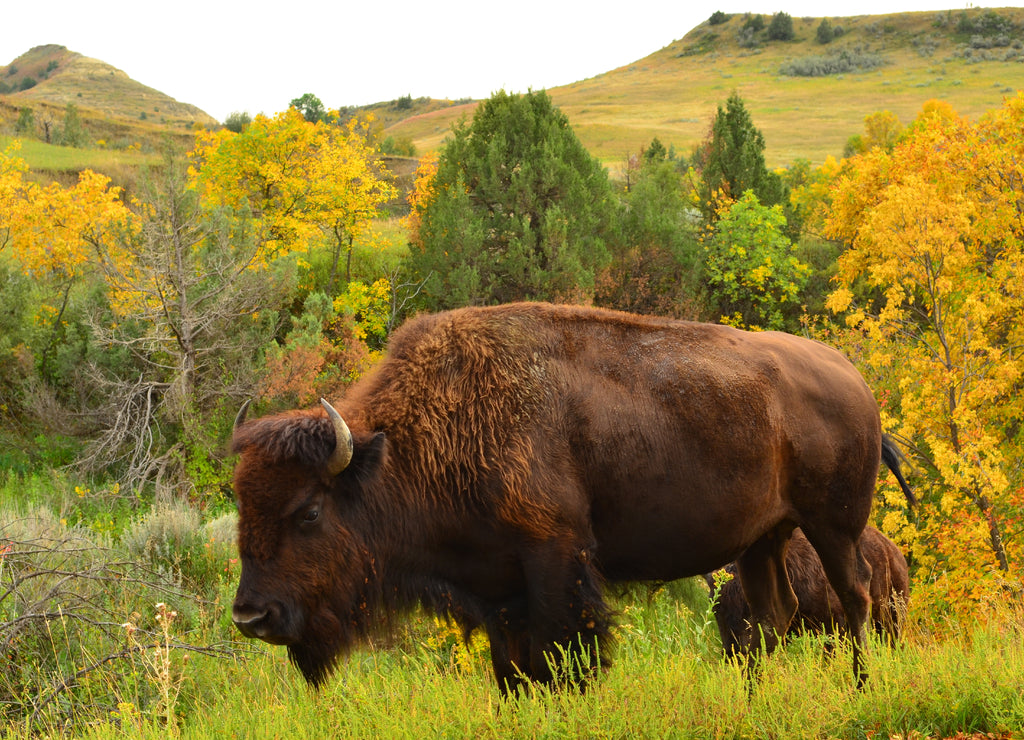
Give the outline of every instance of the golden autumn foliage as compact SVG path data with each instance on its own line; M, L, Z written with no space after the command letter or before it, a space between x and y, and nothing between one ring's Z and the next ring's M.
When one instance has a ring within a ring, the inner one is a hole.
M109 178L88 170L82 172L77 183L68 189L55 182L45 186L23 178L28 167L14 154L14 147L0 154L0 247L8 246L25 271L41 277L46 275L77 276L95 259L97 250L107 248L132 222L131 214L122 202L120 189L111 187Z
M353 119L344 125L338 124L336 111L325 120L309 123L294 106L272 117L257 115L241 134L227 130L199 132L193 158L193 170L205 203L249 211L259 225L260 239L268 245L268 255L278 256L307 247L312 240L326 234L335 247L335 268L343 248L351 249L352 241L368 229L379 208L396 194L393 186L383 178L385 171L379 155L369 142L368 122Z
M410 210L404 221L412 245L419 249L423 248L422 240L420 236L420 227L423 209L433 197L433 187L439 164L439 158L437 152L432 152L425 155L420 159L415 175L414 183L407 196L407 200Z
M1024 439L1020 431L1024 416L1024 351L1024 95L1020 94L975 124L958 117L942 106L929 106L891 152L878 147L848 161L832 190L827 233L849 245L838 261L837 287L827 301L833 311L845 313L848 325L857 331L866 370L892 395L883 400L883 425L908 443L925 473L920 510L908 517L890 507L885 514L884 529L909 545L931 605L964 612L985 597L1021 590L1022 563L1019 538L1024 515Z
M104 253L121 258L117 246L119 240L137 227L137 221L123 202L120 188L111 187L109 178L88 170L82 172L77 183L69 188L56 183L45 185L24 178L28 166L16 155L16 143L0 154L0 249L9 254L22 272L31 277L47 296L37 309L37 321L57 330L70 292L86 274L94 269Z
M291 307L299 282L308 290L322 289L312 268L295 253L333 257L326 293L333 296L340 258L358 236L361 244L374 243L370 229L380 206L395 194L362 121L310 123L291 109L272 118L259 117L242 133L202 131L189 157L169 146L162 161L139 173L130 201L104 176L85 170L73 186L31 181L13 146L0 154L0 247L4 261L31 278L36 325L18 338L43 381L68 388L68 377L88 388L90 409L97 431L78 461L85 469L104 471L135 487L157 476L182 490L220 490L223 462L210 453L209 439L216 434L210 414L241 395L257 395L263 377L291 396L301 396L307 388L333 386L365 368L371 351L365 342L371 333L379 344L379 316L346 315L322 328L323 343L295 336L294 357L280 364L274 325ZM67 400L83 403L84 394Z

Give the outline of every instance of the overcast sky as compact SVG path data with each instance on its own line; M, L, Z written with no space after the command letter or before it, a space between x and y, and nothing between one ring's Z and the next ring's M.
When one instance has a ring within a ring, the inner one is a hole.
M391 100L406 95L442 98L483 98L500 89L513 92L551 88L601 74L645 57L681 37L715 11L772 13L784 10L795 18L821 15L825 7L830 17L911 11L962 9L970 4L940 0L837 0L732 0L708 4L674 0L624 0L620 2L540 0L485 2L465 0L393 0L379 4L365 0L292 0L283 2L203 0L152 2L148 0L49 0L40 3L4 0L0 18L0 65L5 65L34 46L53 43L115 66L135 80L202 109L220 121L233 111L274 114L304 93L313 93L329 108ZM999 3L996 7L1024 5L1020 1Z

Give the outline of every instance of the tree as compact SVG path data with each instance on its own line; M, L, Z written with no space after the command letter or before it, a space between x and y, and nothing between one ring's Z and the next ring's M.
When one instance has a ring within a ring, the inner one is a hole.
M765 29L765 23L763 17L759 14L747 14L744 21L743 28L755 34Z
M61 136L61 143L64 145L78 148L84 146L86 142L86 133L84 129L76 106L72 103L68 103L65 110L65 114L63 130Z
M105 248L124 230L131 228L132 217L122 201L120 189L110 187L110 179L86 169L74 186L65 187L56 181L44 186L21 177L27 168L9 149L0 159L0 247L5 245L20 270L35 283L40 300L34 320L38 333L36 362L44 378L51 381L57 376L56 356L75 343L68 342L68 312L72 305L74 291L84 285L95 272L95 257L97 250Z
M224 121L224 127L235 133L242 133L247 126L252 122L252 117L247 111L236 111L229 114Z
M695 152L692 161L695 172L692 181L695 198L707 221L712 224L717 219L722 201L736 200L750 189L764 206L770 206L785 202L787 194L779 176L766 168L764 156L765 143L762 133L754 125L751 117L738 93L733 92L729 97L724 108L719 105L708 136Z
M593 293L595 276L608 260L607 242L613 205L606 172L579 142L563 113L555 108L544 91L513 95L501 91L477 108L472 123L460 122L440 154L436 171L429 183L418 186L422 194L415 206L417 231L411 238L410 266L413 273L427 280L423 294L431 308L506 302L521 299L588 300Z
M270 119L260 114L239 134L226 130L199 133L192 157L203 196L209 203L229 206L237 212L253 214L258 239L266 244L268 256L279 256L298 249L307 249L319 238L327 238L333 251L328 291L332 290L338 275L342 256L346 256L345 279L349 279L353 240L370 229L380 207L395 195L394 186L385 179L387 173L377 152L369 145L366 123L354 118L343 126L321 121L310 124L294 106Z
M785 235L786 221L781 206L762 206L752 191L748 191L737 201L729 205L718 219L715 230L706 241L705 275L711 295L716 301L724 322L743 327L779 330L795 330L801 306L801 292L812 270L795 256L793 244Z
M298 98L294 99L290 102L290 107L297 109L303 116L307 122L314 123L325 122L328 118L328 113L320 99L311 93L306 93Z
M33 136L36 130L34 113L32 108L26 106L19 109L19 114L18 119L15 125L15 133L20 136Z
M862 153L876 147L891 150L903 134L903 127L897 116L889 111L878 111L866 116L864 120L864 134L851 137L844 150L844 157Z
M819 44L825 45L831 43L835 37L835 33L832 24L827 18L823 18L816 31L816 39Z
M699 301L702 255L678 162L671 158L663 145L656 138L638 157L630 157L636 166L620 199L621 205L617 222L620 231L611 243L612 261L600 275L594 301L599 305L641 313L676 316L686 318L701 318L703 313Z
M793 40L795 36L792 17L788 14L780 11L773 16L771 21L768 26L767 33L769 40L784 41L788 41Z
M924 575L922 596L953 611L963 611L987 596L997 598L1007 587L1021 593L1020 553L1006 541L1007 532L1018 531L1024 512L1024 475L1018 462L1024 455L1020 430L1024 417L1020 388L1024 373L1024 272L1024 187L1019 164L1024 158L1024 95L1018 95L977 124L939 114L917 120L912 130L889 151L877 147L851 160L835 184L828 224L831 236L850 245L838 261L838 287L828 301L833 310L843 312L865 346L863 366L890 393L882 421L910 445L927 474L921 489L922 504L915 523L892 511L883 525L908 544Z
M101 245L95 252L108 292L108 309L93 316L91 328L99 345L128 351L133 359L128 373L123 366L91 368L96 397L102 399L94 411L102 432L94 439L81 463L88 468L107 470L114 466L121 480L131 487L155 479L174 489L220 487L227 471L216 468L217 433L244 397L251 397L255 384L253 359L273 334L275 310L288 302L293 280L284 266L274 264L266 243L258 240L247 218L224 208L206 208L190 178L184 156L168 145L162 164L151 169L140 182L136 211L138 228L122 232L118 241Z

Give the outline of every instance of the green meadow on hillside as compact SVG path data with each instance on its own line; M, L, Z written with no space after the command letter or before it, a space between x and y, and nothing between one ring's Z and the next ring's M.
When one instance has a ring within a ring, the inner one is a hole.
M747 16L737 13L718 26L706 21L679 40L630 65L548 91L553 101L565 112L583 144L606 164L616 163L641 150L655 137L685 154L706 135L716 109L735 89L744 100L767 143L766 156L771 166L785 166L802 157L820 165L828 155L839 157L848 138L861 133L864 116L888 109L906 125L911 122L928 99L947 100L959 114L974 118L1002 104L1003 98L1019 88L1024 67L1020 40L1007 39L1005 46L990 46L986 36L959 32L962 13L973 23L989 12L1019 25L1024 23L1024 8L1003 8L992 11L975 8L965 11L925 12L829 19L845 32L826 46L816 41L816 31L823 18L795 18L793 41L766 41L746 48L738 40ZM441 145L452 122L473 113L471 104L417 116L388 127L385 133L411 139L422 153ZM810 77L781 74L784 64L853 52L877 56L883 65L873 69Z

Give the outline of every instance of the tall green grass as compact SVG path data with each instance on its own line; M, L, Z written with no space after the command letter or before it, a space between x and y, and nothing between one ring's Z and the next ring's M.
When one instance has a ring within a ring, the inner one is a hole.
M951 737L959 733L990 733L998 737L1020 737L1024 722L1024 613L1019 604L993 604L986 619L968 627L912 621L896 649L873 643L868 657L869 681L863 691L854 689L849 651L841 645L830 658L822 638L798 637L764 662L753 688L736 664L723 660L703 583L690 579L659 588L640 585L613 596L619 615L613 662L584 693L534 688L509 701L500 701L484 639L463 647L451 628L425 615L416 615L386 644L369 646L350 655L321 692L309 691L281 649L239 639L227 614L239 572L229 538L231 521L136 500L116 507L101 505L97 493L59 477L39 476L0 480L0 544L32 541L37 565L50 565L59 554L62 573L105 559L134 577L133 583L104 582L87 596L101 610L86 615L103 626L60 615L61 603L50 604L54 616L16 646L18 661L5 663L0 683L0 737L186 738L557 738L830 738ZM0 648L20 601L6 593L13 581L11 552L0 566ZM72 541L74 546L43 553L42 521L52 542ZM110 510L130 509L109 526ZM19 544L21 575L29 555ZM83 614L81 604L68 602L66 611ZM8 671L21 670L23 680L14 683Z

